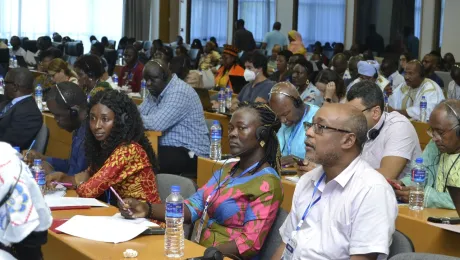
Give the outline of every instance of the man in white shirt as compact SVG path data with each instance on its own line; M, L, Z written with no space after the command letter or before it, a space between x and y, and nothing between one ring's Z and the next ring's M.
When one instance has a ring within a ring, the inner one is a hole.
M361 157L368 162L371 167L375 169L388 179L399 179L404 177L404 173L410 172L411 162L422 155L418 137L414 127L408 119L402 115L396 112L388 113L384 111L384 97L379 87L374 83L365 81L356 84L347 94L348 104L352 105L363 112L366 118L369 131L367 135L368 139L364 146Z
M451 71L450 73L451 77L453 80L449 83L447 93L447 98L450 99L455 99L459 100L460 98L460 66L456 64L455 64L451 67Z
M271 56L272 54L272 50L275 45L279 45L283 47L283 49L287 49L289 43L288 39L286 35L281 33L280 31L281 27L281 23L276 21L273 25L273 31L267 33L264 38L262 44L261 49L267 50L267 56Z
M26 52L20 45L20 40L18 36L12 36L10 40L10 42L12 47L9 51L10 53L8 54L12 57L13 56L21 56L25 57L26 56Z
M406 83L399 86L394 90L392 95L389 98L389 112L396 111L409 118L421 121L420 103L424 95L427 102L426 114L426 118L429 118L433 108L445 98L442 90L437 83L425 77L423 65L418 60L414 60L407 63L405 71L405 79Z
M405 83L404 77L398 72L398 62L396 59L390 58L385 58L382 62L381 67L380 65L380 70L383 76L389 81L391 86L393 90L401 84Z
M386 259L391 241L395 228L395 221L398 209L393 190L384 177L371 167L360 155L363 146L366 141L367 125L366 120L362 112L347 104L326 104L316 113L313 123L306 133L308 137L306 144L307 155L313 162L322 165L301 177L294 192L291 211L280 229L280 234L283 241L272 259L303 259L313 260L318 259Z

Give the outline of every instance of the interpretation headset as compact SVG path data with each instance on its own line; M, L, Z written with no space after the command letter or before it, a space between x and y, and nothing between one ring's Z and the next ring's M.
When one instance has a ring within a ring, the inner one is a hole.
M444 102L444 103L454 114L457 119L458 123L456 126L457 128L456 133L457 137L460 137L460 126L459 128L460 122L460 118L456 112L453 108L453 107L448 104L449 103Z
M425 69L423 63L416 59L414 59L408 62L409 63L416 63L420 65L420 71L419 75L421 78L425 78Z
M295 108L299 108L303 103L302 99L299 97L294 97L294 96L289 94L282 91L276 90L276 89L274 90L270 90L272 91L268 94L271 96L273 94L280 94L288 97L292 99Z
M56 83L56 88L58 91L58 92L63 100L65 104L68 108L70 117L73 118L77 118L79 115L79 107L78 105L70 106L66 100L60 89Z
M368 133L368 138L371 140L375 140L378 136L379 135L381 130L384 126L385 121L383 121L382 125L378 128L380 129L371 129Z
M264 142L268 140L269 136L269 132L270 132L268 127L266 126L259 126L256 130L256 137L258 141L264 141Z
M166 72L166 70L161 63L156 60L151 60L155 63L162 69L162 80L166 82L168 78L168 76Z

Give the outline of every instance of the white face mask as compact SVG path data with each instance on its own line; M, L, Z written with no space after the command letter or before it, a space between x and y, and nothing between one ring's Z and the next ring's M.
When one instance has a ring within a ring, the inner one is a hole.
M255 72L248 69L245 69L244 76L245 80L249 82L254 81L256 78L256 74Z

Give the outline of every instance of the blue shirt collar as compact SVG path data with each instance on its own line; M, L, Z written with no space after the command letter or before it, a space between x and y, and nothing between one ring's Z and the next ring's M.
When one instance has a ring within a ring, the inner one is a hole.
M33 96L30 94L28 95L27 95L15 98L11 101L11 103L13 106L17 103L24 99Z

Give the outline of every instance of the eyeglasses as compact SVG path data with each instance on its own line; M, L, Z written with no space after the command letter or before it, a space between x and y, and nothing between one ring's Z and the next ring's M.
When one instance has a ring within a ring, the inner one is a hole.
M313 126L314 133L317 134L322 134L325 128L326 129L332 130L345 133L351 133L351 131L331 127L322 125L317 123L313 123L305 122L303 123L304 127L306 133L310 127L311 128Z
M444 131L445 132L440 133L432 129L431 127L426 131L427 135L431 137L432 138L443 139L443 138L447 133L460 126L460 124L457 124L457 125L448 130Z

